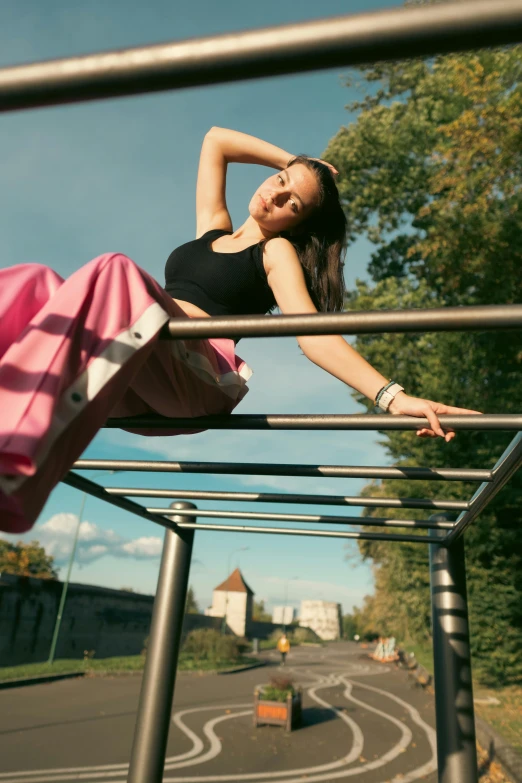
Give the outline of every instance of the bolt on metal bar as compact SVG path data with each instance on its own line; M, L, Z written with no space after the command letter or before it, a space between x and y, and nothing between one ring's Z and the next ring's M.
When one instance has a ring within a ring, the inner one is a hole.
M392 541L427 544L431 542L426 535L393 534L375 533L352 531L336 531L272 527L255 527L243 525L227 525L208 523L177 523L182 528L226 532L262 533L330 538Z
M360 431L389 430L403 430L410 431L430 426L428 420L424 418L403 415L373 414L235 414L198 417L183 417L171 418L153 415L108 419L104 426L110 428L141 429L176 429L205 430L216 429L239 430L302 430L327 431L356 430ZM522 415L510 414L480 414L478 415L440 415L439 420L443 429L481 431L485 430L500 431L522 431Z
M450 510L467 510L470 504L465 501L458 501L414 498L382 498L360 497L333 495L323 495L243 492L170 489L110 487L105 489L109 494L119 496L161 498L196 500L216 500L238 502L249 502L338 506L380 507L387 508L408 508Z
M189 339L219 337L237 338L242 337L296 336L334 334L354 335L358 334L463 331L518 329L522 327L522 304L498 305L381 311L372 311L333 313L321 313L304 315L220 316L210 318L172 319L163 327L161 334L162 338Z
M490 470L460 468L389 467L330 466L312 465L256 463L194 462L153 461L140 460L81 459L76 461L72 467L78 470L103 470L107 469L149 472L243 475L291 476L330 478L360 478L461 481L492 481L492 474Z
M4 111L105 98L317 70L383 60L432 55L438 53L516 43L522 38L522 10L519 0L471 0L467 2L438 4L431 6L387 9L380 11L214 36L11 67L0 70L0 110Z
M204 510L198 509L184 512L185 517L196 516L202 518L231 519L243 519L265 521L300 522L334 524L359 525L390 527L409 527L423 529L452 529L454 522L407 519L397 519L370 517L350 517L327 515L293 514L263 512ZM167 508L147 507L147 513L155 515L163 515L169 512Z
M493 468L493 481L489 483L483 483L470 500L470 508L459 516L452 531L446 537L443 542L443 546L450 546L463 534L465 530L478 515L504 486L514 474L522 465L522 433L519 433L510 443Z
M71 471L62 479L63 483L87 493L99 499L116 506L156 524L159 524L169 529L173 529L174 523L170 523L165 519L149 514L144 507L132 501L122 498L112 496L107 492L105 488L86 478Z

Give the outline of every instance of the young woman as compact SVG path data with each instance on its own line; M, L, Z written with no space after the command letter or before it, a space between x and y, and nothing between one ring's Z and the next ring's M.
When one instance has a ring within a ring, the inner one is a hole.
M157 339L161 327L171 318L266 313L277 305L283 313L311 313L343 309L342 257L346 239L346 224L334 179L335 167L316 159L293 155L249 135L214 127L207 133L202 147L197 186L197 239L175 250L167 260L165 289L124 255L108 254L98 257L64 281L50 269L37 265L20 265L0 272L0 529L19 534L31 528L53 487L60 481L109 416L118 417L155 412L168 417L188 417L231 412L245 394L250 370L235 352L234 341L226 339L171 341ZM437 413L476 413L409 396L367 363L341 336L306 336L297 339L307 358L392 413L426 417L431 427L418 429L417 435L451 439L455 433L442 431ZM270 166L277 171L262 183L249 202L249 218L234 232L225 199L226 167L232 161ZM178 434L171 430L136 431L143 435Z

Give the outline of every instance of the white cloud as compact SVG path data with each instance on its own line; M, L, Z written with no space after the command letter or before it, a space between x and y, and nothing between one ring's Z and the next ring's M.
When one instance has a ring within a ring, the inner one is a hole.
M163 542L162 538L154 536L142 537L132 540L124 539L110 528L104 529L95 523L86 520L81 522L75 561L82 565L89 564L105 556L143 560L156 560L160 558ZM54 515L45 522L24 536L4 536L8 540L18 541L23 540L28 541L36 538L48 554L53 556L58 567L68 562L72 549L78 518L75 514L61 513Z
M130 556L139 559L159 558L162 550L162 539L158 537L148 536L129 541L122 545L121 549Z

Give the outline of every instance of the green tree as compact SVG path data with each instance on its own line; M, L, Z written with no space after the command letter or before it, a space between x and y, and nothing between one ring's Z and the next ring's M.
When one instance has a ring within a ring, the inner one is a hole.
M185 612L189 614L196 614L200 613L200 609L196 599L193 587L189 585L187 592L187 595L185 608Z
M47 579L56 579L58 575L57 571L54 566L54 558L46 553L44 548L36 540L26 544L21 541L15 544L0 539L0 573L7 573L22 576L28 576Z
M339 183L353 240L365 231L376 246L369 268L373 283L360 283L347 299L350 310L390 309L521 302L522 298L522 79L522 46L405 62L385 63L360 70L369 93L347 108L359 111L357 121L339 131L324 154L340 171ZM357 338L356 347L387 376L401 381L408 393L489 412L519 413L522 402L520 333L469 333L410 335L365 335ZM520 492L522 484L520 473L465 533L474 668L485 683L516 682L522 680L522 661L517 653L522 643L522 554ZM359 544L364 557L373 559L377 591L362 613L382 633L392 633L403 640L425 640L430 636L427 550L420 545L365 541ZM493 464L512 437L505 433L460 433L450 445L439 440L426 442L409 433L387 431L381 434L389 456L395 464L485 467ZM383 481L367 485L364 495L389 497L406 496L469 499L476 486L451 482ZM393 510L397 518L425 518L423 512Z
M272 616L265 610L265 602L262 598L259 602L254 600L253 607L253 620L261 622L271 622Z

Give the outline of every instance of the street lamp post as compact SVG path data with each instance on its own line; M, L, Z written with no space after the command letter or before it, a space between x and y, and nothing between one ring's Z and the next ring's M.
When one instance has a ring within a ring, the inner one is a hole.
M229 554L227 564L227 586L228 584L228 580L230 573L231 562L232 556L238 552L245 551L249 549L249 547L241 547L241 548L234 550ZM222 633L226 635L227 608L228 610L228 585L227 587L225 601L225 607L222 625Z
M76 553L80 529L83 517L84 510L87 497L87 493L85 491L83 495L77 524L72 548L69 560L66 578L63 584L61 596L58 610L49 654L48 663L53 664L55 656L56 648L60 630L63 612L73 565ZM102 472L106 475L115 473L115 470L111 470Z
M293 581L299 578L298 576L288 579L288 577L285 581L285 595L283 609L283 630L285 634L286 632L286 620L285 622L286 614L286 608L288 597L288 585L289 581Z

